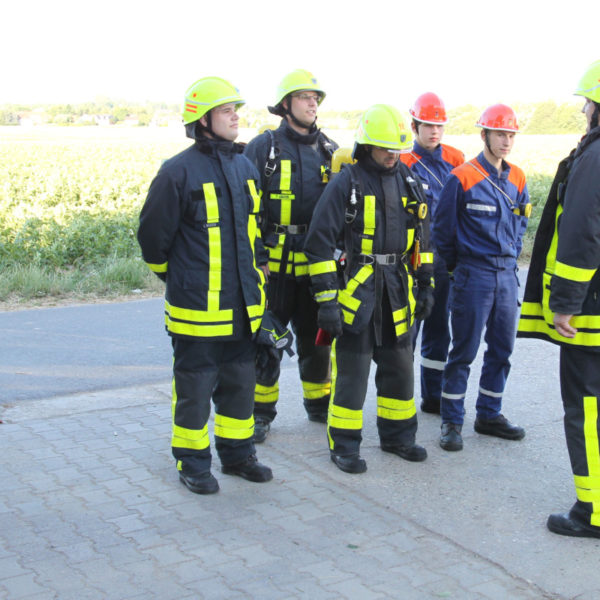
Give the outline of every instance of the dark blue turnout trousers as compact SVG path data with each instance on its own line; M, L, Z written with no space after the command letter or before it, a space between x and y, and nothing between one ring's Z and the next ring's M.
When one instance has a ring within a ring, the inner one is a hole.
M487 347L484 356L476 408L477 416L486 419L492 419L500 415L504 388L510 368L510 357L513 350L516 333L516 321L518 313L518 285L516 260L507 260L505 267L495 267L479 264L475 265L461 262L455 268L450 301L452 344L447 363L443 373L441 410L442 422L462 424L464 415L464 402L471 363L476 357L484 328Z

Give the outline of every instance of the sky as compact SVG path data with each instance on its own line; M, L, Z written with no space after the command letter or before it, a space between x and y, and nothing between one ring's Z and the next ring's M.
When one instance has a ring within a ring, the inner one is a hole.
M69 0L14 2L3 2L0 36L1 74L0 103L78 103L106 97L134 102L149 100L181 104L185 90L196 80L209 75L224 77L236 85L249 106L259 108L274 102L277 84L286 73L299 67L312 71L327 94L323 110L363 109L380 101L407 110L417 95L429 90L439 94L449 109L466 104L482 105L550 100L561 102L578 101L571 95L584 69L600 57L599 37L588 23L597 21L598 0L505 0L498 2L472 1L334 0L306 1L228 0L104 0L92 3Z

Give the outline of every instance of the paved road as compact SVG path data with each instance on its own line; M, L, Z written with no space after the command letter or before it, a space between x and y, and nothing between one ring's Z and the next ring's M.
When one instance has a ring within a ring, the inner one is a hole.
M438 447L439 417L420 414L418 440L428 448L430 458L423 464L408 463L379 450L375 422L375 395L372 379L365 410L363 453L370 469L362 476L342 474L328 459L324 427L305 420L295 365L288 362L281 377L282 406L268 441L258 448L259 458L274 469L275 480L263 486L220 474L217 458L213 469L222 491L211 498L192 495L178 481L169 449L170 392L168 371L160 361L170 362L170 348L160 325L160 301L0 313L0 330L21 333L44 332L13 354L2 349L3 383L15 379L12 390L27 390L0 400L0 599L61 599L323 598L584 599L600 599L600 541L557 537L544 528L547 514L570 506L575 495L563 438L555 347L530 340L518 340L505 399L505 413L528 430L523 442L507 442L477 435L472 429L479 359L474 367L467 404L464 452L447 454ZM83 332L94 323L106 323L100 346L115 350L115 357L99 359L113 377L95 377L87 364L104 355ZM131 327L121 337L108 332L117 315ZM62 384L43 395L45 382ZM64 337L60 324L76 323ZM135 335L144 342L134 357ZM81 350L76 361L71 352L75 341ZM7 368L5 357L16 357Z

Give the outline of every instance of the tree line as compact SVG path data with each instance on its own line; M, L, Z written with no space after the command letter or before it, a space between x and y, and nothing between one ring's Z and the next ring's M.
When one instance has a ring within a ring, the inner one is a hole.
M74 104L31 105L10 104L0 105L0 126L22 124L24 118L33 119L34 124L79 125L117 124L127 122L140 126L157 125L167 125L180 120L180 106L166 103L131 103L106 99L99 99L93 102ZM579 133L585 128L585 118L581 113L579 104L564 103L558 104L549 100L544 102L516 104L513 106L519 118L520 129L523 133L536 134L556 134ZM449 122L446 126L446 133L456 135L475 133L474 126L485 106L465 105L448 111ZM344 111L322 110L319 114L319 121L331 128L354 129L363 110L349 110ZM265 108L244 107L240 114L240 127L257 127L269 123L276 123L278 119L269 114Z

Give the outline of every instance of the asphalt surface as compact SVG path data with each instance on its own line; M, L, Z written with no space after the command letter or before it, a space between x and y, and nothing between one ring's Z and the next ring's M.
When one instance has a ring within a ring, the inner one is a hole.
M259 485L220 473L218 458L213 457L213 470L222 490L209 498L192 494L179 483L170 451L170 346L162 325L162 300L145 301L0 313L0 420L0 599L128 598L311 598L599 599L600 595L600 540L561 537L548 532L544 524L549 513L568 509L575 498L563 433L558 380L558 353L556 347L531 340L517 340L503 406L504 413L528 432L523 442L509 442L475 434L472 427L482 348L472 371L467 399L463 452L449 453L439 449L439 417L420 413L417 440L429 450L425 463L410 463L380 451L375 424L376 406L373 373L365 406L362 454L369 466L365 475L347 475L329 461L324 426L306 421L295 363L287 362L282 370L280 412L265 443L257 447L259 459L273 468L274 481Z

